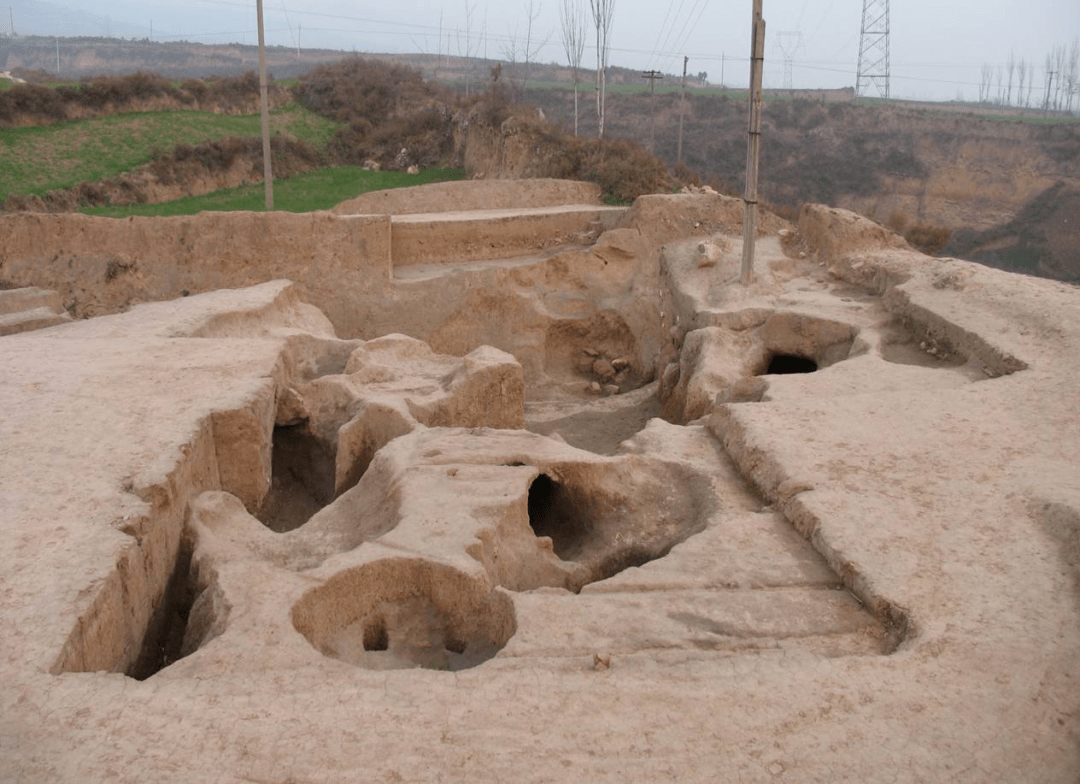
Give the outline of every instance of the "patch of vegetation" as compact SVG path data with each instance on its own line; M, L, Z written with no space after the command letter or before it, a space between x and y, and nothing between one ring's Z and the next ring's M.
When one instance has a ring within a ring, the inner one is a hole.
M342 125L327 145L337 163L362 164L370 160L385 168L403 169L410 165L429 167L446 165L453 151L453 108L456 99L447 89L425 81L419 71L355 57L332 65L319 67L303 77L297 90L299 104Z
M206 80L190 79L178 85L156 74L139 73L122 77L101 77L75 84L69 83L42 84L37 77L30 79L30 83L15 85L0 94L0 126L12 126L28 119L38 122L59 122L74 116L86 117L122 112L135 105L156 99L171 101L175 106L215 110L220 112L251 111L259 95L259 80L257 74L252 71L241 76Z
M948 227L934 224L926 221L912 221L900 210L894 210L886 222L888 228L900 235L912 246L929 255L937 255L947 246L953 233Z
M71 188L81 183L113 177L147 163L178 145L190 145L236 137L257 137L262 133L259 115L242 116L190 111L163 111L121 114L41 126L0 129L0 203L12 194L42 195L51 190ZM306 142L317 150L324 150L335 129L334 123L293 104L271 114L271 132Z
M331 166L282 180L275 180L274 187L275 210L291 212L306 212L328 209L341 202L366 192L445 181L465 179L465 172L455 169L434 169L422 170L416 175L390 171L366 171L357 166ZM204 196L190 197L169 202L115 207L86 208L82 210L85 214L109 217L190 215L203 211L265 211L264 185L256 184L221 190Z

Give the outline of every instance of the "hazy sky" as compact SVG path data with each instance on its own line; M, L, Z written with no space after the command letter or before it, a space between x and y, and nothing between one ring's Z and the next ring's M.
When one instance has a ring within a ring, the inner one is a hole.
M898 97L975 100L983 64L1004 64L1011 52L1036 64L1036 97L1047 80L1043 62L1048 49L1080 39L1080 0L952 0L891 0L892 93ZM747 83L751 0L615 0L611 63L631 68L681 72L683 54L690 56L690 73L708 72L710 81L739 86ZM276 44L324 47L374 52L440 51L440 17L443 31L441 51L456 54L465 49L466 1L408 0L398 3L263 0L268 42ZM16 32L99 35L147 36L153 19L154 39L179 38L203 42L256 41L255 0L137 0L53 0L52 4L30 0L10 0ZM763 0L767 31L765 85L783 87L783 42L793 53L793 87L838 87L854 85L863 0ZM479 55L500 59L511 35L524 40L527 0L492 2L472 0L471 34ZM539 55L541 61L564 62L558 10L563 0L532 0L541 12L536 25L540 39L550 33L550 42ZM595 49L587 48L584 63L595 62Z

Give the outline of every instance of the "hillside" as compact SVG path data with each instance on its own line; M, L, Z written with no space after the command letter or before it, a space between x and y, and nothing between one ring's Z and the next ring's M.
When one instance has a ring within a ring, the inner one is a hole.
M945 253L1067 281L1080 281L1080 227L1067 206L1080 199L1080 124L1073 119L973 114L960 107L941 105L857 105L846 90L825 93L770 94L765 105L761 187L764 199L787 215L808 200L849 208L891 227L924 251ZM573 128L573 94L560 81L570 76L562 66L533 64L529 73L531 87L522 90L523 66L505 65L502 93L489 110L479 111L475 102L491 85L490 61L414 55L373 56L353 87L338 87L331 106L309 89L300 102L342 124L326 147L335 162L360 165L372 160L391 168L400 149L409 148L421 166L459 165L487 176L583 176L598 182L617 200L631 199L636 187L618 188L635 168L601 174L595 170L605 157L551 131L539 130L532 150L541 159L500 162L463 155L464 130L472 120L492 129L490 142L498 142L500 124L512 114L529 118L532 105L565 130ZM612 68L607 127L608 139L632 141L653 152L684 180L701 180L734 195L742 192L746 137L746 95L697 85L687 96L682 169L676 168L680 101L670 83L653 95L644 93L634 72ZM66 39L64 45L78 74L122 73L149 67L172 78L234 72L255 63L256 47ZM56 70L53 41L0 41L0 66ZM278 77L311 72L312 65L337 59L341 53L277 49L268 51L270 66ZM590 85L582 84L580 130L583 141L596 136ZM660 183L664 178L653 172L647 180ZM510 95L523 104L510 110Z
M772 205L791 208L812 200L852 209L908 235L931 251L944 249L978 261L1070 281L1080 281L1080 223L1063 212L1041 208L1042 201L1080 197L1080 122L1036 117L1001 119L898 105L888 107L785 99L774 96L767 100L763 116L762 195ZM690 94L684 125L684 163L691 173L729 193L742 194L746 151L746 103L724 97ZM606 130L612 138L636 139L673 167L677 161L679 102L677 94L610 94ZM528 89L522 97L568 128L573 124L573 92L566 90ZM582 135L595 135L596 121L588 91L579 122ZM946 245L949 234L959 235L961 241ZM981 243L972 237L994 237Z

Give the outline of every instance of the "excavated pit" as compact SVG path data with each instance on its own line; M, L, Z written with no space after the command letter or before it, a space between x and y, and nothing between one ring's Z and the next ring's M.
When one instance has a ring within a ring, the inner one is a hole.
M694 498L707 496L694 480L659 468L660 473L634 478L627 474L586 471L579 473L566 466L567 478L561 481L547 473L540 472L529 485L527 504L529 526L537 538L551 540L551 550L557 558L572 567L563 586L576 593L588 584L605 580L629 568L662 558L676 545L704 530L709 506ZM677 500L661 500L664 486L683 486L684 491ZM613 490L612 482L627 485Z
M506 594L447 565L419 559L386 559L338 573L317 588L310 590L293 607L291 615L294 627L322 655L366 669L380 670L418 668L453 671L473 668L494 657L517 630L513 603Z
M496 655L516 631L514 604L507 594L449 567L429 560L391 559L338 572L293 605L293 625L322 655L367 669L417 668L458 670L476 666ZM562 586L576 593L586 586L667 556L674 546L705 530L708 511L686 503L679 476L624 481L616 493L602 476L583 477L558 469L541 469L528 487L527 522L537 539L551 539L551 551L570 575ZM541 380L574 389L571 395L554 397L552 411L539 411L529 429L561 437L570 444L604 454L617 453L619 444L644 428L650 417L660 414L661 389L645 389L657 371L641 359L643 338L631 329L625 315L607 309L585 319L554 319L544 334L544 356ZM291 418L279 411L272 438L271 484L257 515L267 528L277 533L294 532L342 493L336 441L317 436L302 404ZM742 355L741 373L756 375L807 374L849 358L859 329L845 323L798 313L774 313L755 332L756 344ZM143 636L139 657L125 672L135 679L146 679L181 658L189 646L184 639L196 597L191 576L191 551L189 546L177 555L166 590ZM314 353L304 378L315 379L347 372L347 346ZM878 348L885 360L897 361L912 350L911 336L899 333ZM365 467L380 447L400 434L393 428L373 440L379 443L357 464ZM680 499L665 505L657 488L665 486ZM351 468L346 472L349 486L362 476ZM371 372L362 383L386 383ZM513 588L522 591L554 585L548 583ZM388 416L378 411L371 419L386 422ZM296 364L305 359L298 343Z
M552 541L554 553L562 560L573 560L586 531L586 526L582 524L570 495L563 486L544 474L539 474L529 487L527 506L530 526L537 537L549 537Z
M335 499L335 457L323 443L311 433L306 424L275 427L273 435L272 471L271 488L261 507L259 518L270 530L280 533L291 531L303 525L318 511Z

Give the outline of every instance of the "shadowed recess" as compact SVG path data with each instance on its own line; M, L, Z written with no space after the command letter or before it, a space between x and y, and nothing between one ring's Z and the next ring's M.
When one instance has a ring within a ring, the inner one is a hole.
M812 373L818 371L818 364L814 360L796 355L784 354L774 354L769 360L763 375L778 375Z

